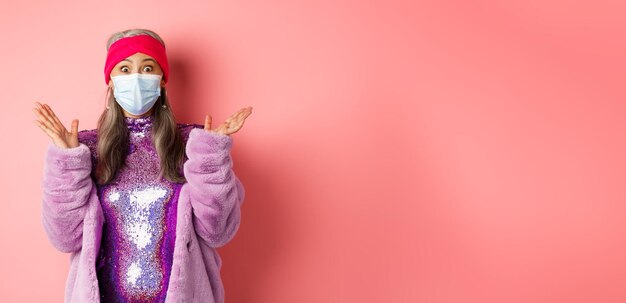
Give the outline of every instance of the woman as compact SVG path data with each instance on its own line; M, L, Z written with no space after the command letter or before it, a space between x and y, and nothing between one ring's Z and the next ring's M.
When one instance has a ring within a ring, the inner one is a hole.
M206 115L204 125L177 123L170 109L165 88L169 77L169 67L163 41L156 33L141 28L115 33L109 38L104 73L107 86L107 106L99 119L97 129L78 131L78 120L74 119L68 132L48 104L35 103L36 124L53 140L47 147L43 183L42 221L50 242L60 251L70 253L70 269L65 288L65 302L224 302L224 288L220 277L221 259L216 248L224 245L233 238L240 224L240 209L245 193L243 186L232 170L231 150L232 142L230 135L241 129L252 108L242 108L216 128L211 129L211 115Z

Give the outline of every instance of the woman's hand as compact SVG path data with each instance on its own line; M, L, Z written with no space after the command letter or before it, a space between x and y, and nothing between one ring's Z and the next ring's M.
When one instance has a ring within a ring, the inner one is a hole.
M230 116L225 122L221 124L215 129L211 129L212 119L210 115L206 115L205 119L205 123L204 130L210 131L221 134L229 135L238 131L242 127L244 123L246 118L250 115L252 111L252 107L247 107L241 109L237 112Z
M55 145L62 148L73 148L79 146L78 137L78 119L74 119L71 124L71 132L68 132L67 130L56 116L50 107L46 104L42 105L38 102L34 102L36 106L33 110L39 119L34 121L52 140Z

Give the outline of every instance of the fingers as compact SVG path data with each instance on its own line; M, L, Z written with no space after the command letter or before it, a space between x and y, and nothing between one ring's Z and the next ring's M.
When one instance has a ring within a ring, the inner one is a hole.
M205 117L205 121L204 125L205 125L204 129L206 130L210 130L211 128L212 121L212 117L210 115L206 115Z
M42 122L38 120L34 120L35 124L39 126L47 135L53 139L54 139L58 138L58 134L57 132L52 130Z
M46 110L47 110L48 114L52 117L55 122L57 126L62 127L61 131L64 130L65 130L65 128L58 118L54 113L50 107L49 105L45 104L43 105Z
M61 134L65 133L67 131L62 123L61 123L52 110L47 104L42 105L38 102L35 103L38 105L40 114L45 117L48 121L43 121L49 126L50 126L55 129Z
M252 111L252 107L246 107L248 108L243 108L235 115L233 119L235 121L230 121L232 122L241 123L250 115Z
M250 115L252 111L252 107L246 107L248 108L243 108L237 113L227 120L224 125L227 130L226 131L227 134L231 134L237 132L244 124L246 118Z
M245 121L245 117L246 119L252 112L252 107L249 107L245 109L244 110L242 114L244 116L242 117Z
M244 123L246 118L250 115L252 111L252 107L247 107L239 110L239 111L226 121L225 126L227 130L227 133L230 134L237 132L242 127Z
M226 120L226 122L233 122L238 121L242 119L244 119L251 114L252 108L253 107L247 107L241 109Z
M246 116L250 114L252 110L252 107L248 107L240 109L239 114L238 112L238 116Z
M45 110L43 108L40 103L36 102L36 108L32 110L37 116L39 118L39 122L40 122L47 127L46 128L52 131L59 133L59 131L52 121L46 114Z
M71 132L73 135L77 135L78 133L78 123L79 123L78 119L74 119L72 122L71 127Z

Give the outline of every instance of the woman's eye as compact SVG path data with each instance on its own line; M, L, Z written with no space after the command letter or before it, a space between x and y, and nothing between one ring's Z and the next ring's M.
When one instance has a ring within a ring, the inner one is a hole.
M147 72L148 72L152 71L152 67L150 66L146 66L145 68L144 66L144 71Z
M123 72L128 72L129 69L126 67L122 67L121 70Z

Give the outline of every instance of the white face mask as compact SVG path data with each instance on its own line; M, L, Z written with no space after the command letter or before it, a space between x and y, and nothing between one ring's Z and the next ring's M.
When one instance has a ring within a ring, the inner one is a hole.
M124 110L134 115L141 115L149 111L161 94L161 90L160 83L162 75L146 74L134 73L132 74L115 76L111 77L114 85L114 95L116 100Z

